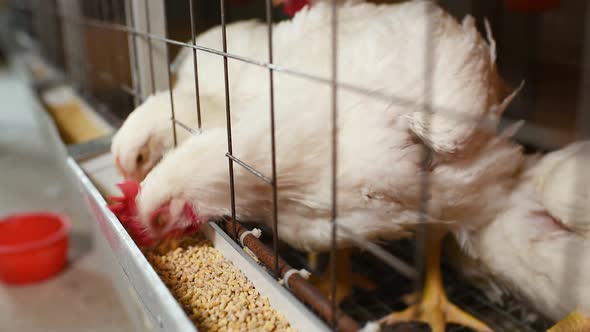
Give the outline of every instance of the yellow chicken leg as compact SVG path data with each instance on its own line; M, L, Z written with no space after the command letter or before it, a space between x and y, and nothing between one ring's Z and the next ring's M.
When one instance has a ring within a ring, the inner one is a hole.
M353 249L339 249L336 254L336 303L339 304L350 294L353 286L358 286L368 290L372 290L376 288L374 284L362 276L352 273L351 258ZM330 274L332 263L331 261L329 265L321 275L311 275L310 282L319 289L322 293L331 298L331 281ZM312 267L317 259L316 254L310 254Z
M587 316L579 312L573 312L553 326L546 332L585 332L590 331L590 317Z
M442 241L446 232L439 230L430 230L427 237L425 257L425 264L426 271L424 288L421 297L418 302L400 312L394 312L383 318L378 322L382 324L392 324L415 321L429 324L433 332L444 332L447 323L453 323L465 326L480 332L491 332L492 330L485 324L481 322L469 314L460 309L449 301L444 290L441 275L441 255ZM416 299L416 296L409 296L408 299Z

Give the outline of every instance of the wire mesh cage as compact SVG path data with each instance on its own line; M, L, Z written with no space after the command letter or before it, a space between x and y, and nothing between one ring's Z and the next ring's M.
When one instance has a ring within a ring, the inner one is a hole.
M340 222L339 184L340 174L339 156L347 147L341 143L340 120L342 94L356 94L359 99L374 99L390 105L420 109L425 129L435 114L433 75L437 69L436 52L431 44L422 45L423 76L419 82L425 95L418 101L342 81L340 76L349 64L341 62L341 52L350 52L339 47L339 30L348 23L339 16L339 1L331 1L331 16L326 18L326 26L316 32L327 35L329 67L322 71L326 76L309 73L308 68L292 68L275 61L277 47L273 36L277 23L290 19L268 0L244 4L239 1L200 1L96 0L90 1L57 0L45 1L12 2L11 7L17 17L23 17L30 31L41 44L47 58L65 71L67 75L83 92L106 106L122 119L150 96L162 91L169 91L170 132L174 147L181 145L181 131L197 136L207 132L202 89L208 82L198 61L200 56L216 56L223 61L223 70L218 73L223 89L218 95L225 115L226 147L216 153L227 157L229 204L225 218L217 223L237 242L260 258L270 274L280 280L336 330L355 330L392 312L404 308L403 295L414 292L420 294L424 292L422 272L430 262L424 260L425 248L432 240L432 230L428 226L432 180L427 171L420 172L414 180L420 184L419 200L416 206L414 240L372 242L365 239L354 229ZM324 238L329 251L320 255L304 253L280 241L281 203L277 161L289 153L278 150L276 137L281 128L275 119L284 105L279 101L285 91L278 92L276 74L293 77L329 88L329 100L318 104L329 108L324 138L329 139L328 169L323 170L327 185L323 219L330 222L329 233ZM233 83L244 78L232 72L231 63L241 63L265 72L265 80L259 81L258 94L266 94L266 109L260 110L256 121L267 121L269 131L264 137L269 141L257 143L268 145L268 163L263 172L241 158L232 130L236 120L235 110L243 106L235 106L232 93ZM497 331L539 331L548 329L551 323L526 305L513 298L505 298L502 304L496 304L462 279L443 261L443 277L449 299ZM550 122L548 110L535 111L548 95L538 92L548 88L544 78L536 78L515 107L507 111L507 124L510 116L532 119L525 138L535 150L563 144L571 133L547 131L545 142L533 147L536 132L546 133L545 128L539 129L533 124ZM243 194L236 191L237 172L256 176L271 198L265 222L256 226L264 230L259 242L252 234L251 220L243 220L238 202ZM228 45L228 23L256 17L264 22L254 56L235 53ZM351 246L362 249L351 256L352 271L371 281L371 288L356 287L339 304L338 283L344 276L338 273L338 241L345 237ZM481 31L485 31L482 17L490 17L492 26L513 20L498 1L484 4L473 2L463 6L449 1L440 5L459 15L474 11ZM193 122L179 120L176 87L180 62L192 64L192 89L195 101ZM329 286L323 295L302 279L300 268L327 277ZM221 28L219 50L196 42L201 33L219 24ZM423 171L432 168L440 157L431 149L423 149L419 163ZM527 14L528 33L523 38L533 44L539 40L535 27L539 25L538 16ZM388 327L391 331L428 330L418 324L400 324ZM500 64L514 48L499 42L498 53ZM562 72L555 70L556 81L575 76L571 70ZM527 68L528 77L533 77L541 65L540 61ZM583 57L572 57L570 67L582 66ZM580 39L584 18L580 16L575 36ZM425 34L433 33L432 22L425 20ZM507 57L506 67L519 67L513 58ZM515 85L522 77L520 72L509 79ZM462 331L467 329L451 325L448 331ZM430 133L426 131L419 137L428 142ZM570 7L583 13L579 3ZM577 112L568 112L567 118L574 119ZM565 99L578 99L579 93ZM565 126L575 126L574 120ZM575 46L582 53L580 43Z

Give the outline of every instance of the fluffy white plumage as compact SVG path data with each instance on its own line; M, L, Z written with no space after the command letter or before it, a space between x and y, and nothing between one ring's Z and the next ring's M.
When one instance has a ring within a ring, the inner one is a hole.
M169 91L165 90L149 97L131 113L113 138L111 150L122 173L135 180L142 180L145 176L173 146L173 135L171 118L171 108ZM199 89L201 101L202 130L221 126L225 127L225 95L222 57L218 55L199 51L197 56L199 75ZM176 73L176 82L174 86L174 106L177 120L194 129L198 126L195 92L194 63L192 49L186 48L176 57L173 65ZM251 20L227 25L228 47L233 53L246 57L251 57L254 50L261 46L266 32L262 23ZM221 51L221 27L215 27L198 36L196 43L202 46ZM232 103L238 109L242 99L247 100L248 96L240 91L240 80L231 80L230 93ZM232 77L241 77L240 73L247 64L232 59L229 63L229 70ZM177 134L178 143L182 143L189 136L186 130L178 127Z
M140 181L161 159L174 145L174 139L171 118L170 92L166 90L150 96L128 116L122 127L118 131L113 138L111 149L119 169L126 177ZM174 91L174 99L175 119L196 129L198 120L195 94L182 90ZM223 100L206 96L200 96L202 129L206 130L210 128L224 127L226 123ZM189 132L177 125L177 142L180 144L190 136Z
M519 178L514 179L517 185L511 193L495 199L500 208L493 213L474 215L490 224L472 235L472 257L455 256L455 263L465 276L475 281L495 300L501 300L502 294L512 294L525 300L550 319L558 321L576 309L590 315L590 239L585 231L590 223L587 204L589 195L590 179L587 174L590 141L576 143L542 157L535 156L529 157L527 169ZM544 186L539 185L544 179Z
M433 221L455 222L458 211L480 197L479 190L498 176L515 172L520 166L520 150L503 139L490 140L491 134L477 129L476 122L467 120L497 119L511 98L502 101L500 80L495 68L495 54L480 36L470 16L460 24L430 1L412 1L398 5L344 4L339 8L339 81L376 92L418 102L401 104L342 89L338 93L339 116L338 197L340 225L367 239L392 238L407 235L408 228L419 220L417 209L420 199L420 166L423 145L421 139L426 133L420 103L426 101L424 79L430 79L434 109L427 146L436 152L431 168ZM330 183L330 85L277 72L275 76L276 124L279 222L279 236L294 247L306 250L324 250L329 248L331 199ZM194 137L169 155L145 178L137 200L140 218L148 230L156 237L175 227L184 227L190 221L181 215L186 201L194 205L195 212L204 218L229 214L229 195L225 129L217 128ZM279 23L274 30L275 60L282 65L326 78L330 75L330 5L321 2L300 12L290 21ZM257 97L241 105L243 119L234 128L234 155L270 176L269 117L260 115L260 110L268 109L267 86L267 71L247 67L239 79L244 93ZM236 209L242 220L270 220L271 204L270 187L241 167L235 167ZM166 205L168 225L161 229L152 228L153 212ZM428 75L424 62L426 49L432 50L435 70ZM339 232L340 246L349 244L344 232ZM433 33L426 34L426 20L432 20ZM455 110L453 116L444 110Z
M573 144L559 151L547 155L541 162L539 166L540 175L537 182L537 192L543 205L552 216L560 221L568 228L588 238L590 229L590 206L589 202L590 192L590 174L587 168L590 163L590 141L584 141Z
M228 52L234 55L263 62L267 59L267 55L259 50L266 50L267 33L266 25L257 20L246 20L226 25L227 47ZM197 54L200 94L224 98L224 80L223 57L218 54L198 50ZM194 64L192 48L184 48L177 56L177 78L175 89L182 89L194 93L195 89ZM216 26L199 35L196 39L196 44L217 51L222 52L222 31L221 26ZM249 65L237 60L228 58L228 70L230 74L230 92L236 96L241 96L240 91L242 73Z

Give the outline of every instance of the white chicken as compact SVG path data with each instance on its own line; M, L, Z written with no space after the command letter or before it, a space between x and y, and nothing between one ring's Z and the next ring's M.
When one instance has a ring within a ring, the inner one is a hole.
M427 285L421 302L402 313L389 316L382 321L392 323L417 319L430 323L435 332L443 331L446 321L464 324L481 331L489 330L486 326L449 303L442 289L439 270L440 241L447 229L461 233L480 226L467 221L455 223L460 210L482 205L482 188L502 177L512 176L523 163L520 148L477 126L486 121L492 130L515 93L503 100L501 82L495 67L495 48L487 45L475 28L473 18L467 16L461 24L430 1L411 1L394 5L346 3L339 7L338 54L339 82L395 98L379 98L343 88L338 92L338 224L366 240L391 239L409 235L420 218L422 152L425 147L433 149L434 157L428 170L432 187L428 222L440 225L441 231L431 232L433 249L427 252ZM276 137L279 237L296 248L309 251L329 250L330 246L331 222L331 145L329 125L331 120L330 85L277 71L275 78ZM181 229L231 212L228 182L226 130L215 128L193 137L165 157L144 180L136 200L138 221L150 237L159 238L175 229ZM330 5L320 1L312 7L303 9L290 21L279 23L274 29L275 62L289 68L304 68L306 73L327 78L330 74ZM233 154L264 174L271 174L269 121L258 112L268 108L266 73L244 71L240 81L245 93L256 97L243 104L242 119L233 129ZM271 187L240 166L234 169L237 217L242 220L271 220ZM353 244L345 232L339 232L337 245L342 248ZM430 103L433 113L429 122L424 119L424 103ZM426 52L432 52L432 67L425 63Z
M545 316L556 322L575 310L590 316L590 241L589 232L590 218L588 202L590 195L590 176L587 169L590 164L590 140L572 144L565 148L541 157L535 156L529 157L528 167L521 177L513 180L519 183L510 194L495 198L498 208L487 213L473 214L473 218L485 219L487 226L470 235L472 246L469 256L458 256L455 250L454 255L456 264L466 277L473 280L495 300L501 300L502 294L511 294L525 300ZM556 326L553 331L590 331L590 320L581 318L576 314Z
M127 178L141 181L145 176L174 145L173 129L170 121L171 113L170 97L168 89L149 97L131 113L113 138L111 149L120 172ZM198 57L199 83L202 129L225 127L225 95L223 69L223 58L218 55L199 51ZM191 48L186 48L179 53L174 61L176 76L174 87L174 107L177 120L195 130L198 126L198 122L195 92L194 63ZM263 24L253 20L227 24L228 49L233 53L246 57L252 57L254 51L262 46L266 31ZM222 50L221 27L215 27L198 36L196 43L201 46L216 50ZM232 80L230 87L231 102L234 109L240 109L239 104L251 97L240 90L240 80ZM243 69L248 64L230 59L228 69L233 77L240 77ZM182 143L189 135L184 128L177 129L177 143Z

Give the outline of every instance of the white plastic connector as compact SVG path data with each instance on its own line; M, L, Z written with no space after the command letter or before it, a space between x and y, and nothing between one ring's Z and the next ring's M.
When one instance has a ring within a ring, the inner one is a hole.
M289 269L285 274L283 278L283 283L287 288L291 289L288 282L290 277L294 274L298 274L302 276L303 278L307 280L311 276L310 272L304 269L299 270L293 269Z
M243 242L244 239L246 235L251 234L257 238L258 238L262 235L262 231L260 229L256 228L255 228L250 231L243 232L240 236L239 241L242 247L244 247L245 246Z

